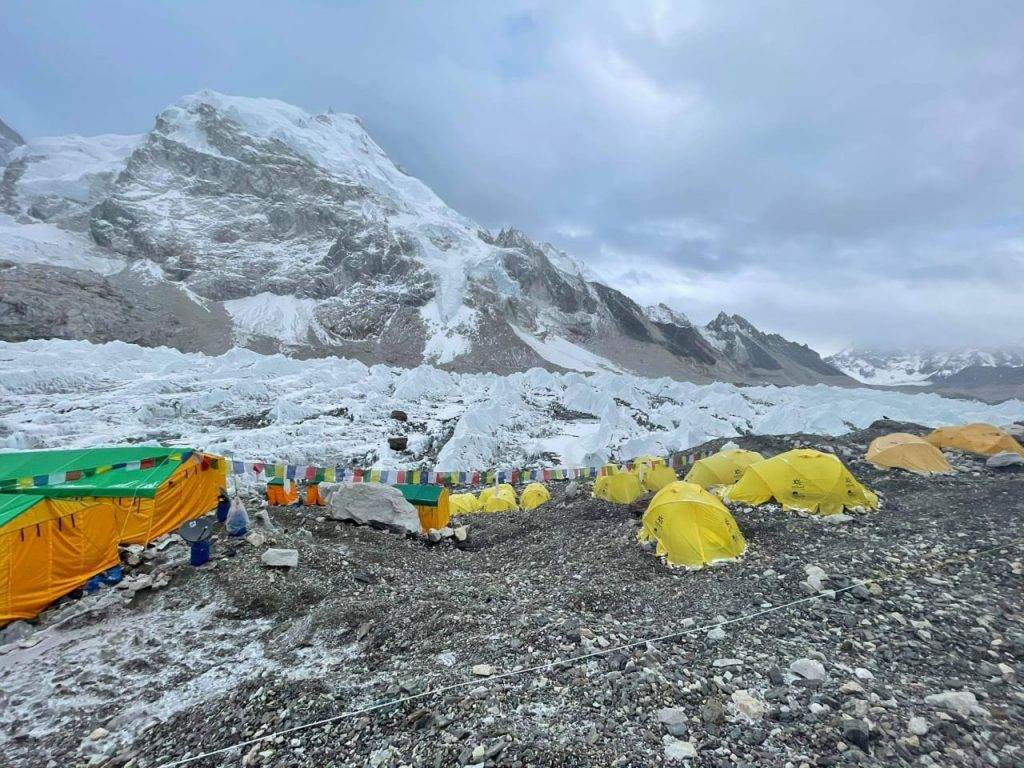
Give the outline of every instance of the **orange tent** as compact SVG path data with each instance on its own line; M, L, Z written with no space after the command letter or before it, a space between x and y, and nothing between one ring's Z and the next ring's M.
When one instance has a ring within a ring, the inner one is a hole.
M985 455L991 455L1001 452L1011 452L1024 456L1024 447L1007 432L998 427L983 423L972 423L967 425L944 427L936 429L925 437L928 442L939 448L948 448Z

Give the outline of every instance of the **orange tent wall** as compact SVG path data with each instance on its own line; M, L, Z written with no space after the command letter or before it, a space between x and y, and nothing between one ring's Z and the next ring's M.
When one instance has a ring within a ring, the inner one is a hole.
M290 489L286 491L284 485L267 485L267 500L269 505L274 506L285 506L293 504L298 500L299 494L297 485L293 482Z
M325 502L319 493L319 484L309 484L306 488L305 504L308 506L324 506Z
M182 523L200 517L216 507L219 499L219 489L226 487L225 469L204 469L193 462L185 462L158 488L154 498L124 498L96 499L97 502L108 501L114 506L118 525L117 540L121 543L145 544L162 535L177 529Z
M32 619L53 602L77 588L90 578L120 562L117 544L117 523L108 499L93 500L61 499L42 499L39 503L0 530L0 623L18 619Z

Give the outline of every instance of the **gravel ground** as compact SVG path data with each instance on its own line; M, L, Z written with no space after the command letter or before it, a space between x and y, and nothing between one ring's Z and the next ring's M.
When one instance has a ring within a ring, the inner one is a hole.
M907 765L1024 766L1024 547L1009 545L1024 535L1024 473L986 469L981 459L956 457L957 475L931 478L875 469L857 459L875 434L914 427L890 423L840 438L807 436L757 437L737 441L770 454L802 444L834 451L883 499L883 510L836 522L783 513L775 507L733 510L750 547L742 561L695 572L668 569L634 542L644 504L624 508L557 490L554 502L531 512L468 515L469 541L459 546L318 519L308 510L272 509L275 545L299 549L300 566L287 572L262 566L259 548L237 540L215 542L216 566L195 569L167 557L154 562L173 577L167 589L140 591L129 604L80 616L53 632L102 633L105 623L129 619L138 653L106 654L100 681L76 675L80 641L37 654L49 695L44 708L15 683L4 702L13 715L0 728L5 756L18 766L110 765L155 766L389 700L460 683L461 687L294 732L190 763L195 766L644 766ZM493 680L474 672L504 673L586 654L599 654L578 662ZM128 703L164 714L157 723L124 717ZM180 655L188 659L173 676L155 681L148 667L173 664ZM206 682L205 694L188 697L190 675ZM29 722L50 713L59 729ZM675 632L683 636L650 644L641 641Z

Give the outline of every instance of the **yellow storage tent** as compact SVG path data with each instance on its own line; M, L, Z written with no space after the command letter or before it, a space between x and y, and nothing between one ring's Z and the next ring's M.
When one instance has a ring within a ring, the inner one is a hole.
M865 457L868 462L883 468L899 468L917 472L936 473L951 473L953 469L938 448L920 437L905 433L893 433L875 439L870 444Z
M219 492L226 484L223 460L184 449L131 447L61 451L35 451L0 454L0 621L34 617L49 604L118 562L118 543L144 544L217 507Z
M810 449L796 449L748 466L739 482L725 491L726 500L757 505L775 499L787 510L802 511L824 515L840 513L845 508L878 508L877 496L858 482L836 456Z
M731 449L718 452L709 457L704 458L695 462L685 477L683 481L695 483L705 488L728 485L738 482L747 466L765 459L759 452L740 449Z
M595 482L593 490L593 497L620 504L629 504L635 501L643 495L643 490L638 476L631 472L620 472L615 474L599 477Z
M939 448L950 448L973 453L989 455L1005 451L1024 455L1024 447L1006 431L993 425L982 423L974 423L965 425L938 428L925 437L928 442Z
M510 484L502 484L495 486L486 488L481 491L480 500L483 511L488 512L511 511L519 509L515 490Z
M528 485L523 491L520 497L520 502L523 509L530 510L550 501L551 496L548 490L544 485L535 482Z
M273 478L267 481L266 496L268 504L272 506L289 506L295 504L299 499L299 492L297 484L292 480L285 480L278 478Z
M479 500L473 493L461 493L459 494L452 494L449 499L450 508L452 514L465 514L477 512L481 511L481 505Z
M642 486L645 490L656 492L678 479L674 470L667 466L665 460L659 457L648 456L636 459L633 463L633 471L639 478Z
M451 514L450 503L450 493L446 487L435 485L409 484L395 484L395 488L401 491L405 499L417 509L422 530L426 532L432 529L439 530L447 526L450 521Z
M696 484L677 481L665 487L653 497L643 517L642 528L638 535L639 540L657 542L656 554L664 557L667 564L697 568L719 561L737 559L746 550L746 543L733 517L720 500Z

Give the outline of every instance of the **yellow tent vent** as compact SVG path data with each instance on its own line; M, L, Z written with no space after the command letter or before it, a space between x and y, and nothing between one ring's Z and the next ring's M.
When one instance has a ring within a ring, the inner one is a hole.
M871 442L865 457L867 461L879 467L888 468L899 468L916 472L935 473L945 473L952 472L953 468L938 448L920 437L905 433L894 433L879 437Z
M695 483L707 489L718 486L731 485L739 481L748 465L765 460L759 452L737 449L715 452L712 456L697 460L684 478L686 482Z
M720 561L734 560L742 555L746 548L746 543L733 517L720 500L696 484L676 480L653 497L643 517L643 526L638 535L639 541L656 541L656 555L663 556L669 565L697 568Z
M738 483L726 490L725 498L730 501L758 505L775 499L788 511L801 511L823 515L838 514L845 508L878 508L878 497L859 483L836 456L810 449L796 449L748 466Z

